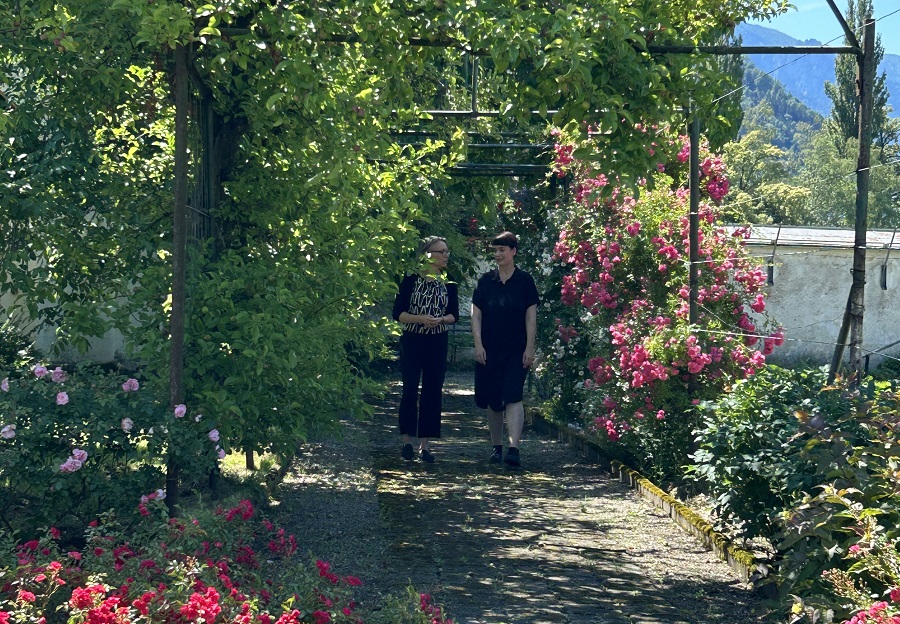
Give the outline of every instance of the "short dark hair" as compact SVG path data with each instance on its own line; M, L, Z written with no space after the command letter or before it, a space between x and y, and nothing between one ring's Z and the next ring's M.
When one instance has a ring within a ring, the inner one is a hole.
M518 242L517 237L512 233L507 230L496 235L491 241L490 245L506 246L517 250Z
M428 236L422 240L419 246L418 251L419 256L424 256L433 245L437 242L444 242L446 245L447 241L446 238L438 236Z

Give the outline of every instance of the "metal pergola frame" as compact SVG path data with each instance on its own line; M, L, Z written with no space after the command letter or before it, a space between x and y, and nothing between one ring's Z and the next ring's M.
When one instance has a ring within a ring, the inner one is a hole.
M862 46L833 0L826 0L850 45L838 46L773 46L669 45L647 46L649 54L702 54L723 55L746 54L853 54L857 59L857 83L859 98L859 116L854 256L850 291L830 367L829 381L833 382L840 367L849 334L849 361L854 385L859 383L864 364L862 354L866 245L868 210L869 171L871 160L871 131L875 69L874 56L875 20L867 19ZM691 324L696 324L698 317L699 255L699 121L694 110L687 108L686 113L691 143L690 172L690 235L689 316ZM500 117L500 111L480 111L477 106L478 74L478 58L488 52L467 50L472 59L471 104L470 110L427 110L429 116L442 118ZM521 164L470 163L451 168L451 173L458 175L519 175L525 171L550 170L547 166L534 165L532 170ZM410 40L409 45L465 48L458 42L448 40L440 41ZM558 111L529 111L534 115L551 115ZM538 146L529 144L516 146L521 149L530 149Z
M845 327L850 327L850 357L852 369L858 373L861 369L860 349L862 333L868 177L871 142L870 132L872 112L874 71L874 19L866 22L863 48L832 0L826 0L842 27L850 46L813 48L807 47L677 46L651 46L646 49L650 54L768 54L789 53L816 54L851 53L857 56L860 100L860 147L857 172L856 231L852 282L839 343L846 341ZM172 406L181 402L183 391L185 284L188 196L188 118L190 73L188 49L182 44L177 44L174 51L175 65L173 92L175 103L175 147L172 270L172 305L170 318L169 399ZM696 273L698 205L699 200L697 154L699 150L699 123L694 111L690 111L691 141L691 314L696 310ZM427 111L432 117L471 118L500 115L500 111L479 111L477 105L477 57L486 51L469 51L458 41L413 38L406 41L409 46L431 46L458 47L473 55L472 90L471 108L467 111ZM178 501L179 466L171 459L166 473L169 511L173 514ZM225 35L251 34L249 29L224 27L219 30ZM509 164L505 170L498 168L490 175L523 171L521 164ZM843 343L836 349L831 376L835 374L843 352ZM351 38L331 37L334 43L351 42ZM475 170L470 167L462 167L471 176ZM532 112L546 116L552 111Z

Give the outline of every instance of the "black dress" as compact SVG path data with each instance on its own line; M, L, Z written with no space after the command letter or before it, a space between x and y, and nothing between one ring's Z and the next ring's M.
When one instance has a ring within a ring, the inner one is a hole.
M480 407L502 412L507 404L519 402L523 399L524 384L528 371L522 364L522 358L527 345L526 312L528 308L539 303L539 295L533 279L528 273L517 268L505 283L500 279L499 270L495 269L482 275L473 294L472 302L482 312L481 331L482 344L486 353L486 364L476 363L475 378L475 402Z

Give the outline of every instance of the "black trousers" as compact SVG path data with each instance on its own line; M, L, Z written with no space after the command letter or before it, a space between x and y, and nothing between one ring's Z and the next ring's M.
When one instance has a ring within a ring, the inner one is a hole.
M399 411L399 424L400 434L415 437L440 438L442 399L442 391L447 365L448 343L448 333L432 334L420 334L404 331L400 339L400 361L403 387Z

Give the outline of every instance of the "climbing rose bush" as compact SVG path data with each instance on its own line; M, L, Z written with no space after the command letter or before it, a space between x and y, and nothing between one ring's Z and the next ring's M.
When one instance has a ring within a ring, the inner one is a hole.
M555 322L544 337L549 355L541 371L556 379L557 395L571 397L566 408L580 414L587 426L608 441L622 443L640 463L663 476L672 477L686 461L694 420L692 403L714 398L732 382L755 373L785 337L765 313L766 273L744 247L748 230L725 228L719 221L719 203L730 188L723 162L704 147L701 156L698 310L697 324L692 326L689 319L689 190L685 182L689 152L686 136L668 143L657 129L638 127L647 137L648 150L661 159L657 168L631 192L618 185L614 174L600 170L589 158L591 139L579 142L557 131L555 173L571 178L570 201L551 210L559 236L544 264L543 279L557 285L557 299L549 305ZM666 151L675 155L667 161Z
M160 499L148 500L149 515L135 525L122 526L110 515L90 524L82 548L69 548L60 541L60 532L52 528L39 538L0 550L0 622L119 624L144 623L329 624L359 624L368 621L352 594L363 583L355 576L338 574L327 561L306 559L296 538L259 515L249 500L192 517L167 520ZM427 624L452 624L427 594L390 599L386 611L371 621L400 621ZM392 617L402 612L408 616L403 619Z

